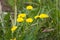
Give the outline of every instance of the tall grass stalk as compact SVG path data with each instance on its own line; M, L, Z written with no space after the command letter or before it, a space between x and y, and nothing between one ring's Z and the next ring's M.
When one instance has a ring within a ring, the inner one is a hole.
M15 7L14 18L14 25L16 25L17 13L17 0L15 0Z

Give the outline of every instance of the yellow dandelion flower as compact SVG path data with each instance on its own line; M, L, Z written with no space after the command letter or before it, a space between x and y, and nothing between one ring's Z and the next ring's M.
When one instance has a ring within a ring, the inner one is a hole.
M18 18L21 17L23 18L26 17L26 14L24 13L21 14L20 15L19 13Z
M40 14L39 17L42 18L47 18L50 17L46 14Z
M16 40L16 38L12 38L14 39L9 39L12 40Z
M25 20L22 18L17 18L17 22L23 22Z
M25 8L28 10L32 10L34 8L30 5Z
M16 38L13 39L16 40Z
M33 17L36 19L39 18L38 14L37 16Z
M13 34L13 32L17 29L17 26L12 26L11 30Z
M32 18L28 18L27 17L26 22L30 23L34 21L33 20Z

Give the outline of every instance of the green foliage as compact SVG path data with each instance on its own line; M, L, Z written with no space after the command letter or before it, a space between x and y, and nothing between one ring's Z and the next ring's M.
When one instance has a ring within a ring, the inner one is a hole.
M2 27L2 23L0 21L0 40L10 40L12 38L16 38L18 40L60 40L60 24L59 26L60 22L60 18L59 20L60 16L60 11L59 7L60 5L58 3L59 0L17 0L17 10L18 12L16 13L26 13L27 15L27 17L29 17L33 18L34 20L33 23L28 23L24 22L20 23L17 22L17 26L18 26L17 30L13 33L11 32L12 22L10 16L12 15L10 14L11 12L5 15L3 19L4 19L4 26L5 28ZM35 16L39 14L42 14L40 13L45 13L49 15L49 18L43 19L34 19L34 17ZM14 10L15 4L14 0L8 0L8 2L12 7ZM33 10L26 10L26 6L28 5L32 5L34 7ZM47 30L44 32L42 31ZM4 30L1 30L3 29L4 29ZM5 30L5 34L4 31ZM59 5L59 6L58 7L58 5ZM14 16L14 15L13 14L13 16ZM14 18L13 17L13 19L14 19ZM52 30L52 31L51 32L51 30ZM48 32L47 33L47 31L48 31Z

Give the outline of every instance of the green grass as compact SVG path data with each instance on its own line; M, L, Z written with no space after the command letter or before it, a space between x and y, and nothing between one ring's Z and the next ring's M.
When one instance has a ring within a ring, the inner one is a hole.
M11 19L14 15L10 18L11 14L10 14L11 12L7 12L8 14L5 15L5 14L0 15L1 18L0 18L0 40L10 40L11 38L16 38L16 40L60 40L60 25L59 24L60 24L60 19L59 18L60 18L60 5L59 5L59 0L17 0L17 13L25 13L28 14L27 17L30 17L34 19L34 21L32 23L26 23L26 22L19 23L17 22L16 25L18 27L17 30L12 34L12 32L11 32L12 22L11 22ZM38 14L45 13L49 15L49 18L46 18L46 19L34 19L34 16L38 15ZM14 4L15 2L13 0L8 0L9 5L11 5L13 10L15 6ZM30 10L30 11L26 10L26 7L27 5L32 5L34 7L33 10ZM43 32L43 30L47 30L48 32ZM48 31L48 30L54 29L52 31ZM3 19L3 21L1 22L1 19ZM4 24L2 25L2 24ZM14 17L15 18L15 17ZM13 21L14 22L14 21ZM13 23L14 24L14 23Z

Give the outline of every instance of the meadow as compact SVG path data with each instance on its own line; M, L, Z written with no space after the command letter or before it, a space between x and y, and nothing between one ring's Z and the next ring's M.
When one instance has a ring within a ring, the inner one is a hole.
M11 6L11 11L2 11L2 7L3 8L0 3L0 40L60 40L60 0L6 0L6 4L10 6Z

